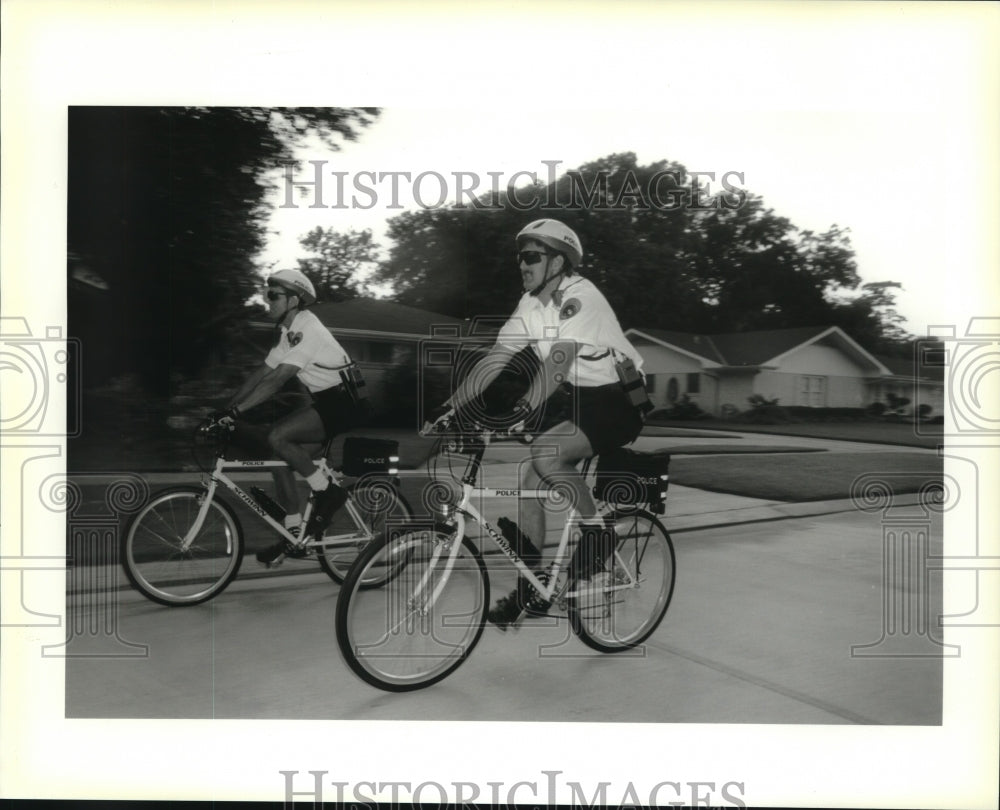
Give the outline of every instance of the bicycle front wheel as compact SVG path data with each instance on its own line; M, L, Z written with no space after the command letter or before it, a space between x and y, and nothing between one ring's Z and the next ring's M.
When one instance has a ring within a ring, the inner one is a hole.
M613 558L609 559L603 571L586 580L577 580L570 588L578 594L569 600L568 613L574 632L586 645L603 652L617 652L633 648L644 641L656 630L668 609L673 591L676 572L673 544L662 524L649 512L639 511L614 514L618 542Z
M237 575L242 560L243 540L238 520L229 507L215 498L211 503L200 530L185 548L184 540L196 521L207 493L201 487L180 487L159 493L135 516L122 540L122 561L126 574L134 587L151 601L170 606L189 606L203 602L221 593Z
M468 539L458 537L453 526L416 524L391 529L364 549L339 592L335 625L339 647L350 668L369 684L388 691L407 691L426 687L448 676L465 661L482 636L489 600L489 583L486 567L478 550ZM387 568L396 572L382 588L363 588L364 581L383 577ZM456 542L461 544L453 565L448 571L449 556Z
M349 504L353 505L356 514L373 538L380 536L387 526L404 524L412 522L413 516L411 508L396 486L385 480L362 481L348 487ZM363 547L368 543L368 536L363 534L346 503L335 515L329 526L324 531L324 541L330 541L316 551L320 565L326 574L339 584L343 583ZM374 587L382 584L399 568L388 568L369 572L369 578L362 582L362 587Z

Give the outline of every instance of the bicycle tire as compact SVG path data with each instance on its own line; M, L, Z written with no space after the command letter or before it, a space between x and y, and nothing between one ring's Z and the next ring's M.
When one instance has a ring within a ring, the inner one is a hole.
M351 485L347 488L352 501L376 538L381 535L388 521L408 523L413 521L412 509L397 487L378 481L366 482L362 481ZM369 540L359 540L351 544L317 548L316 552L319 563L323 571L338 584L343 584L351 567ZM341 535L357 529L345 507L340 509L324 532L324 535ZM363 582L361 587L367 588L380 586L394 574L394 570L386 570L383 575ZM385 505L385 494L392 492L393 503L391 509Z
M676 577L676 561L672 540L664 527L654 515L643 510L613 512L618 540L613 565L605 566L611 570L598 573L594 578L571 583L570 591L577 590L588 592L568 601L568 615L574 632L584 644L598 651L612 653L631 649L642 643L658 628L670 605ZM610 585L621 585L632 578L637 586L613 591L606 588Z
M133 518L121 542L121 559L126 574L132 586L150 600L169 607L190 606L202 603L220 594L237 576L242 562L244 543L242 529L232 509L216 497L195 540L187 550L181 550L180 544L196 517L206 492L205 487L183 486L160 491Z
M488 574L480 552L468 538L461 538L461 548L446 584L429 611L421 615L414 607L414 599L425 599L437 583L451 544L457 539L455 527L440 524L416 523L393 530L369 544L362 552L341 589L336 610L336 634L341 653L352 670L368 684L387 691L400 692L428 687L453 673L469 656L483 634L490 595ZM392 557L404 557L406 562L382 588L373 589L360 586L372 567L396 567ZM441 551L437 560L432 556L436 547ZM422 581L425 586L422 591L416 590Z

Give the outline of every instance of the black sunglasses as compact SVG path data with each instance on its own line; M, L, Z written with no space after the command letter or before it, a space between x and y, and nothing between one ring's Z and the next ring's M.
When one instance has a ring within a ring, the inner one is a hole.
M526 250L517 253L517 258L518 264L523 263L530 266L540 263L543 257L551 255L550 253L544 251Z
M266 293L266 298L270 301L274 301L281 297L289 297L290 293L278 290L272 289L268 289Z

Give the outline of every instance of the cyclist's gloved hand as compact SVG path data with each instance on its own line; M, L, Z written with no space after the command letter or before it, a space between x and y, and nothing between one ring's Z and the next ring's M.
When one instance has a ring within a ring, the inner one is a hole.
M511 420L515 430L523 430L524 424L532 412L532 408L527 398L521 397L514 405L512 409Z
M525 433L526 427L526 423L532 414L533 410L528 399L522 396L513 406L511 417L511 425L510 432L523 434L520 438L521 442L529 443L532 438L530 434Z
M441 405L426 416L429 421L424 425L425 429L432 433L440 433L448 428L455 419L455 409L445 405Z
M235 420L239 413L237 408L233 407L226 410L220 411L214 411L208 415L212 424L222 426L231 429L235 428Z
M456 410L447 405L441 405L431 410L428 414L421 432L425 434L435 432L440 432L447 428L453 418Z

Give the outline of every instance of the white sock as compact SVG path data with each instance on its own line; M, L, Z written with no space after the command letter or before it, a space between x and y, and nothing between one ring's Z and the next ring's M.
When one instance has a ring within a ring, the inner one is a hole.
M302 521L302 515L298 513L286 515L284 519L284 525L287 530L301 525Z
M313 473L306 477L307 482L313 491L320 491L325 490L330 483L330 479L321 468L317 468Z

